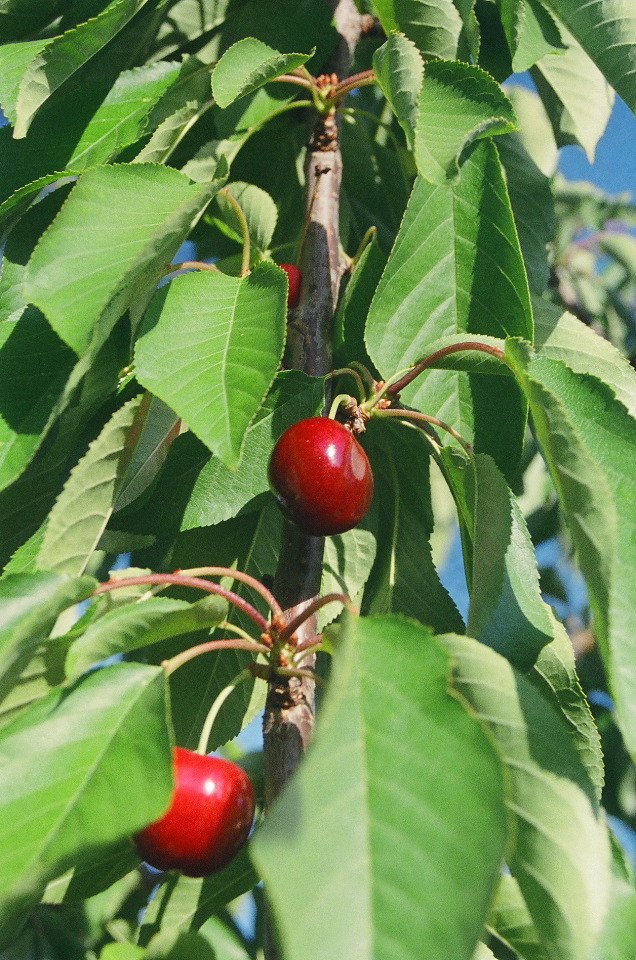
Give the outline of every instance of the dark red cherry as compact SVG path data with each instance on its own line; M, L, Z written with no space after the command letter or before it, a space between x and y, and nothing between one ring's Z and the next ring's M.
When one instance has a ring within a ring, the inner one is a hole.
M175 768L175 787L170 807L162 817L135 835L134 840L140 855L152 866L161 870L175 869L188 876L202 877L221 869L234 857L247 840L254 819L255 799L252 783L244 770L232 762L214 755L203 755L178 746L173 753Z
M373 476L367 455L358 441L348 429L337 421L326 417L311 417L295 423L283 433L275 445L269 464L269 482L282 508L301 530L310 534L324 536L343 532L356 526L369 508L373 494Z
M278 265L288 274L288 308L291 309L295 308L299 302L302 274L300 270L296 265L287 263L282 263Z

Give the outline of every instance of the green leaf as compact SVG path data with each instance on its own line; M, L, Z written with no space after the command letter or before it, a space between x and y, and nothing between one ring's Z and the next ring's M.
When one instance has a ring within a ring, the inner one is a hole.
M73 469L51 513L38 558L38 567L73 574L83 573L113 512L129 460L133 453L136 441L135 431L144 397L140 395L129 402L116 412L96 439L91 443L87 452Z
M192 931L180 932L168 928L157 933L150 942L143 956L148 960L216 960L217 955L205 939L197 933Z
M34 41L27 46L33 47L26 63L21 50L21 67L17 87L8 98L0 99L7 115L15 126L14 137L20 138L25 136L37 111L58 88L89 59L97 53L120 31L145 4L148 0L119 0L111 4L96 17L68 31L62 35L46 41ZM0 52L0 71L3 67L3 59L12 55L14 47L10 46Z
M367 349L375 366L385 378L429 354L429 346L443 336L453 333L482 334L501 338L512 334L532 340L532 322L526 276L505 184L496 150L490 142L477 143L463 166L460 182L452 188L431 185L420 177L416 182L396 241L370 307L366 330ZM477 378L444 371L427 370L401 394L403 402L447 422L483 452L491 453L504 473L511 476L517 470L525 429L525 409L514 383L485 377L480 390ZM494 249L498 251L496 260L491 256ZM506 408L506 419L499 413Z
M315 52L315 47L309 54L293 53L283 54L254 37L246 37L229 48L218 62L212 74L212 91L218 105L222 108L226 108L237 99L255 91L268 82L295 69L309 60Z
M512 104L495 81L478 66L456 62L434 61L426 65L419 100L414 142L415 157L419 173L432 183L443 185L448 181L457 182L463 153L470 144L476 140L514 130L517 124Z
M16 925L40 896L48 880L77 863L87 863L111 843L125 837L158 817L166 806L172 789L170 741L165 712L164 673L158 668L139 665L121 664L91 673L62 694L58 689L31 707L1 733L0 748L2 755L0 801L2 838L0 860L0 937L4 943L16 934ZM113 800L118 800L114 817Z
M227 616L227 602L221 597L212 595L192 604L180 600L156 597L115 609L101 617L84 632L72 645L67 658L66 667L69 676L77 676L96 663L114 654L126 653L134 649L206 627L210 628L219 624Z
M369 526L376 537L377 543L375 562L365 590L363 610L370 613L393 612L408 615L440 631L452 630L463 632L463 622L452 600L441 583L433 563L430 542L433 526L429 479L429 449L423 435L412 426L393 422L372 420L364 436L364 444L371 461L375 482L374 502L360 529Z
M593 162L597 144L605 129L614 104L614 93L595 64L567 31L563 30L563 36L568 48L558 55L550 54L540 60L532 69L532 74L552 124L557 145L580 144L585 150L589 160Z
M16 320L5 320L0 337L6 337L0 348L0 489L9 485L20 475L32 459L58 412L58 401L75 362L75 355L57 335L37 308L27 306Z
M96 583L92 578L86 577L75 579L49 572L41 572L30 575L20 574L6 577L0 581L0 700L4 699L36 651L39 645L48 635L61 612L90 595Z
M572 3L568 0L543 0L544 5L559 17L572 33L580 44L632 110L636 110L636 63L633 52L636 45L636 12L630 0L596 0L583 4Z
M196 435L230 468L235 468L239 461L246 432L274 378L282 356L285 336L286 290L284 274L273 264L261 263L247 277L237 278L207 271L180 276L158 292L150 305L136 349L136 373L140 382L166 402L185 420Z
M252 838L251 852L266 885L287 960L345 957L351 960L394 958L398 942L401 957L420 960L424 943L428 960L469 960L480 935L506 843L505 787L498 756L480 724L448 690L449 661L429 630L406 619L384 616L349 622L336 652L330 685L310 748L295 777L289 782ZM297 894L302 874L303 909L299 912Z
M505 3L499 4L501 18L512 57L513 72L521 73L533 66L542 56L560 52L564 47L559 29L548 10L537 0L521 0L521 2Z
M460 468L452 468L448 460L450 481L461 513L460 525L466 534L464 547L470 558L467 574L471 599L467 633L496 650L521 670L527 670L534 664L542 648L553 639L552 626L547 607L541 597L535 553L518 503L491 458L483 455L477 455Z
M228 185L227 189L232 195L241 207L247 223L251 244L255 258L267 251L275 231L278 217L276 205L269 194L253 184L237 181ZM230 238L241 244L243 243L241 227L236 211L222 191L215 199L214 208L221 213L212 219Z
M444 641L455 662L454 683L477 714L489 724L507 768L512 790L510 810L516 821L514 848L505 856L522 892L546 953L561 960L577 960L589 956L606 914L609 893L610 857L607 833L596 802L595 793L562 722L529 681L515 671L506 660L482 644L465 637L444 637Z
M4 0L0 6L0 38L3 42L20 39L24 36L31 36L37 31L53 21L59 12L60 0Z
M325 548L322 569L321 594L336 593L345 593L353 603L357 604L368 579L375 560L377 549L376 537L370 531L357 527L342 534L325 538ZM318 613L318 629L321 630L339 614L341 609L336 603L322 608Z
M456 5L450 0L438 0L434 3L420 0L375 0L374 6L385 32L400 31L416 44L424 58L455 59L461 51L467 60L467 51L461 50L465 26Z
M379 245L375 230L371 239L355 265L344 289L341 293L334 322L334 367L344 367L353 360L361 362L373 373L371 361L368 356L364 340L365 322L373 296L386 263L386 258Z
M542 694L564 717L572 741L595 789L597 798L600 803L605 778L600 736L588 701L583 691L577 674L574 650L570 638L561 622L549 611L554 639L543 648L529 677Z
M203 185L194 184L177 171L157 165L133 164L95 168L82 175L55 221L39 242L27 268L26 289L28 298L40 308L61 338L80 355L90 346L103 343L115 322L131 304L151 291L165 271L165 264L170 260L209 201L222 184L222 179Z
M68 168L77 171L108 161L119 154L125 147L136 142L147 130L151 122L151 116L158 102L170 88L177 84L182 70L178 63L157 62L121 72L110 91L84 128L82 135L68 161Z
M632 417L636 418L636 373L627 360L611 342L602 337L572 314L543 299L534 299L533 304L535 323L535 348L540 355L565 362L570 369L579 374L592 374L609 386L617 398L627 409Z
M535 357L522 345L511 342L509 346L511 362L529 400L537 434L558 492L586 582L595 619L595 632L615 701L618 721L628 748L632 753L636 750L636 702L634 695L636 672L632 638L636 629L636 612L630 580L636 529L633 506L636 495L636 479L631 468L636 440L636 421L614 396L610 387L594 377L573 372L563 362L544 356Z
M550 178L543 173L527 150L523 140L516 132L500 137L497 141L497 149L504 169L510 201L531 291L540 294L547 288L550 274L548 255L549 244L554 236L555 228L554 200Z
M626 960L636 952L636 890L632 881L627 878L615 862L613 872L610 904L603 929L599 935L593 955L593 960Z
M160 469L174 440L179 434L182 425L176 414L159 399L147 393L142 399L136 423L136 436L130 459L120 480L114 510L122 510L135 500L150 486Z
M415 129L418 117L418 103L424 72L422 58L414 43L401 34L391 33L387 41L373 53L373 65L377 82L392 108L405 134L410 147L413 147Z
M246 433L243 451L243 462L239 471L233 472L217 457L212 457L203 466L195 482L183 515L181 529L186 530L196 527L217 524L234 516L254 498L268 490L267 467L274 444L282 432L298 420L319 414L324 404L324 381L320 378L312 378L298 370L280 371Z
M138 941L143 945L148 944L152 937L162 928L177 931L198 930L208 918L226 904L254 887L257 879L245 846L230 863L220 871L204 879L195 879L172 873L168 875L144 912Z
M496 895L492 905L487 927L495 932L497 937L526 960L548 960L548 956L544 950L537 931L515 878L511 874L502 873Z
M512 83L506 86L506 91L512 103L519 122L519 128L515 134L503 137L498 142L498 146L510 139L520 140L525 151L543 174L549 179L553 177L557 169L559 154L552 127L544 106L538 94L533 90Z

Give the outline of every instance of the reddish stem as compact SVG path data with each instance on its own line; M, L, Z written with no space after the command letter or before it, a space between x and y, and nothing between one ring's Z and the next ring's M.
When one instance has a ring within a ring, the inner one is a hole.
M347 77L339 82L333 94L327 100L327 102L338 102L348 93L352 90L364 85L368 85L376 82L374 70L369 69Z
M274 596L264 585L264 584L251 575L236 569L219 566L203 566L179 571L179 575L199 576L205 575L214 576L226 576L239 581L251 587L262 596L274 614L282 615L283 611L280 605Z
M315 598L312 602L308 604L298 616L293 619L282 629L278 635L278 639L285 641L289 639L293 634L307 619L321 608L327 604L334 601L339 601L346 606L351 607L351 603L350 599L347 595L339 593L332 593L324 596Z
M227 649L247 650L256 653L270 653L267 647L254 641L251 642L240 638L227 638L204 642L188 649L163 662L163 665L169 675L179 667L190 660L202 654L216 650Z
M99 595L124 587L149 584L172 584L201 589L209 593L213 593L223 597L250 617L263 632L269 632L269 625L265 617L248 602L233 592L219 585L200 578L168 573L153 573L138 576L111 580L101 584L93 591L93 595Z
M313 85L311 81L304 77L291 73L289 74L285 74L272 78L271 82L275 81L280 82L287 82L305 87L311 90L313 89Z
M387 387L384 391L385 395L394 396L402 391L407 386L422 372L429 367L433 366L437 361L449 355L460 352L474 351L483 352L504 361L504 352L497 346L475 341L465 341L442 348L417 363L401 378Z

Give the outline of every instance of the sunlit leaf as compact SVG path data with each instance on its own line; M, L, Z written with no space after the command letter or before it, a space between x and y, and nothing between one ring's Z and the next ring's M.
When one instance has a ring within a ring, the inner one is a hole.
M199 438L232 469L238 464L246 432L275 376L282 354L285 336L286 287L284 274L271 263L261 263L247 277L239 278L207 271L180 276L158 291L148 311L136 351L136 374L141 383L159 396L181 416Z
M248 37L239 41L227 50L216 65L212 75L212 91L219 106L223 108L227 107L235 100L252 92L277 77L290 72L310 59L316 48L307 54L295 53L280 53L254 37Z
M154 667L122 664L93 672L63 694L59 689L35 704L2 731L0 741L1 763L2 852L0 856L0 929L3 943L12 936L32 905L38 901L47 881L78 862L88 862L109 844L127 836L157 817L166 806L172 787L170 748L165 712L163 671ZM112 816L115 801L117 816Z
M291 780L252 839L251 852L264 878L287 960L393 958L398 943L402 958L421 958L424 943L428 960L470 960L481 931L506 844L505 788L498 755L478 722L448 691L449 661L429 630L413 622L395 617L376 617L350 623L335 653L333 675L312 745L295 778ZM302 910L298 911L298 886L302 874Z

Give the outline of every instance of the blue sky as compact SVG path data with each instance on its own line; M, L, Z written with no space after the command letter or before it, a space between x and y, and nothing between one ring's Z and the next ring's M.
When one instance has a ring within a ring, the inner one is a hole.
M636 203L636 116L618 96L606 130L598 145L594 164L590 164L582 148L577 146L570 146L562 148L559 169L568 180L589 180L610 193L619 193L629 189L632 195L632 200Z

